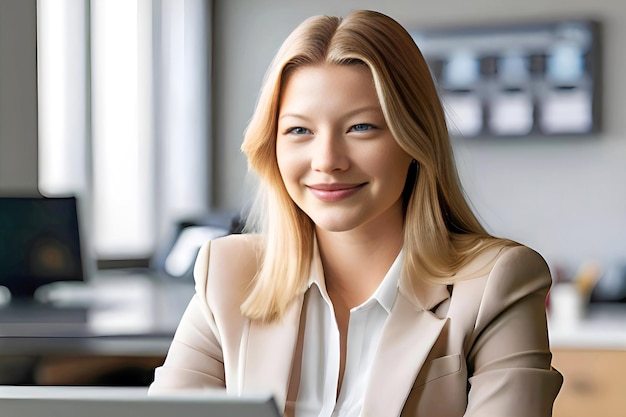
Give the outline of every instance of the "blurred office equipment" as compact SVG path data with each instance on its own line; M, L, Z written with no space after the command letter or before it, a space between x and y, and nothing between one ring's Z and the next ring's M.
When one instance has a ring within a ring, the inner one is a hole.
M98 357L113 365L121 362L110 360L117 356L141 355L160 357L166 349L182 309L189 297L187 289L156 282L145 274L113 273L96 274L85 244L77 197L1 196L0 201L0 286L3 290L4 298L0 306L0 384L36 383L42 364L47 364L51 358L63 357L67 358ZM133 376L128 374L128 366L124 366L126 384L134 385ZM106 370L120 372L122 368ZM100 370L98 377L106 373ZM82 369L87 369L83 360Z
M624 263L623 263L607 267L599 277L591 292L591 303L621 303L623 306L626 301L626 264Z
M565 20L541 23L515 24L417 30L413 35L429 64L433 75L440 88L451 131L454 136L471 137L508 137L585 135L597 132L600 128L600 83L601 79L599 23L592 20Z
M11 290L11 301L0 307L0 384L25 385L51 385L146 386L151 382L154 368L162 363L178 323L194 291L191 273L197 252L204 242L227 234L240 232L240 218L229 213L210 213L182 221L169 239L164 240L146 268L126 268L96 269L89 266L96 261L81 247L85 244L75 198L37 198L0 198L1 253L0 258L1 284ZM43 262L31 253L42 235L47 243Z
M242 221L240 216L231 212L211 212L204 215L199 215L181 220L175 226L170 236L161 243L150 260L150 266L157 273L163 274L167 277L191 279L195 260L200 248L205 242L230 234L242 232Z
M85 268L76 197L59 197L55 198L37 197L0 197L0 285L9 290L12 305L35 302L34 295L37 290L52 283L62 281L85 281Z

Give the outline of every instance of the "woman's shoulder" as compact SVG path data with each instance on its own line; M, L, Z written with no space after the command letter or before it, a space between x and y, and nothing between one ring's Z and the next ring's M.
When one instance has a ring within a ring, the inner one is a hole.
M260 236L256 234L232 234L214 239L206 243L210 245L212 254L219 254L220 257L249 257L257 254L262 241Z
M492 314L506 307L531 294L537 294L546 295L552 283L550 269L544 258L535 250L525 245L513 242L505 242L493 246L478 255L456 275L458 279L454 285L452 298L466 306L475 305L485 312L492 310Z
M502 274L507 275L523 274L523 275L539 273L549 271L548 265L542 255L533 249L522 244L511 241L501 240L495 242L479 252L465 265L455 274L457 279L461 281L476 278L493 278L494 274L498 276Z
M500 276L504 277L508 281L514 282L520 279L527 282L534 278L538 278L541 282L551 278L548 264L541 254L528 246L514 242L509 242L501 245L497 250L497 254L494 258L493 265L489 274L490 279L495 279Z
M251 234L234 234L207 241L199 251L194 268L194 277L196 284L196 291L211 294L218 294L222 296L228 293L242 294L246 289L256 274L259 266L259 250L261 243L259 236Z
M547 292L552 283L552 278L549 266L543 256L533 249L525 245L518 244L518 245L505 247L498 256L488 277L488 286L496 297L506 294L523 293L528 293L536 291L540 291Z
M530 247L518 243L513 245L505 246L498 257L498 262L504 267L514 271L520 270L535 271L548 269L548 264L542 255L538 252Z

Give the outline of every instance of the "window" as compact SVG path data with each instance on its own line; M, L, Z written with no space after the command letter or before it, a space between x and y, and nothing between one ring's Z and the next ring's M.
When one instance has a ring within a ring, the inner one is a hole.
M38 49L40 162L39 181L42 194L53 196L73 194L79 198L88 240L98 259L121 259L148 258L172 230L178 221L205 213L209 206L210 163L209 154L209 44L210 1L204 0L57 0L38 0Z

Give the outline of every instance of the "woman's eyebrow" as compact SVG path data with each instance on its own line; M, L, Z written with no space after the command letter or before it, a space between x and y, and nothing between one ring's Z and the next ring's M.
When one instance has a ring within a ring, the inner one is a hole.
M380 106L373 105L367 106L357 108L353 110L349 111L342 115L342 118L347 118L363 113L371 112L382 113ZM279 120L285 118L292 117L310 121L311 117L300 113L288 112L289 113L284 113L279 116Z
M289 117L294 118L302 119L304 120L308 120L311 118L307 116L302 114L294 113L283 113L285 114L281 114L278 119L289 118Z

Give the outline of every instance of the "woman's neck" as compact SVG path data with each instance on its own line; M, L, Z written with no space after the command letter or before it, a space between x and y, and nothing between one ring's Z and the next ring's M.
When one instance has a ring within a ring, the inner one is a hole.
M369 298L377 288L381 282L402 248L403 237L401 224L400 227L391 227L383 233L362 233L357 231L339 232L317 231L317 240L325 276L326 287L330 295L341 298L347 307L351 308L361 304Z

